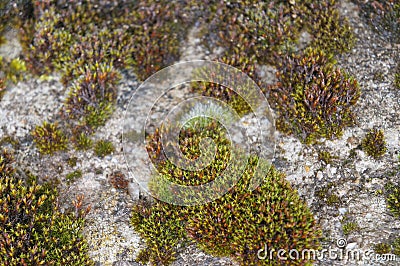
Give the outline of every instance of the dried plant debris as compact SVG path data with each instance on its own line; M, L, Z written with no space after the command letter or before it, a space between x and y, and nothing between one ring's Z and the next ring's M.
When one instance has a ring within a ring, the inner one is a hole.
M351 111L352 106L355 105L360 95L360 90L357 81L335 65L335 62L331 56L319 49L308 48L301 55L295 54L287 56L283 62L278 68L277 77L279 82L270 88L269 95L272 107L275 109L278 116L276 124L278 129L284 132L296 135L301 140L306 143L312 143L321 138L331 139L335 137L340 137L344 128L353 124L355 118Z

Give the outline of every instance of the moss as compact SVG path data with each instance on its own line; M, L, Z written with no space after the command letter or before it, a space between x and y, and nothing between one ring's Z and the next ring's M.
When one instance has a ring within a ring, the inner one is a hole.
M66 175L66 179L68 183L72 183L73 182L77 179L81 178L82 176L82 172L81 170L78 170L71 172Z
M67 164L71 167L75 167L77 164L78 158L76 157L70 157L69 159L68 157Z
M175 205L156 200L152 201L140 200L134 208L132 216L132 223L135 229L146 241L146 248L139 253L137 259L142 263L162 264L166 265L172 263L176 258L180 250L190 243L194 243L202 250L213 255L222 256L230 256L241 265L269 265L278 263L277 258L261 260L257 257L258 250L267 246L269 250L282 248L287 250L294 249L301 250L305 248L319 248L320 230L305 202L301 200L296 192L285 179L283 174L271 167L264 177L261 185L252 191L248 189L258 164L265 164L261 159L252 156L247 158L248 163L238 181L228 192L219 198L199 205L183 206ZM147 136L147 150L159 173L154 176L150 182L149 187L153 193L160 194L173 195L174 191L170 191L160 183L159 175L175 183L186 185L196 185L208 182L219 176L225 168L226 160L230 155L229 144L226 140L226 133L213 121L202 129L190 128L183 128L179 137L181 151L189 158L197 158L201 152L198 146L202 138L211 137L216 145L216 152L213 162L204 169L197 171L186 171L178 168L166 160L162 150L158 149L160 142L160 135L165 133L168 128L156 130L154 134ZM295 260L290 261L278 261L283 265L306 265L311 261ZM184 194L188 197L193 196Z
M400 186L390 182L389 182L385 185L386 195L386 200L388 209L397 217L400 217Z
M83 128L87 131L92 132L98 127L104 125L114 109L120 71L132 67L140 80L144 80L155 72L179 59L179 47L195 17L190 14L200 7L199 5L184 1L124 1L114 5L107 2L87 1L78 3L62 0L36 3L32 6L32 15L28 22L20 25L24 32L22 44L24 58L27 62L28 70L37 75L46 75L56 71L61 74L61 81L69 91L69 95L62 109L65 118L69 120L71 130L78 126Z
M330 54L338 54L350 51L350 49L355 45L355 39L352 28L349 25L347 19L340 16L339 12L336 8L336 1L320 1L316 2L314 1L308 6L307 10L309 13L307 18L306 16L306 27L313 38L311 44L312 47L318 48Z
M314 194L317 198L323 202L324 202L329 206L338 206L341 202L341 201L338 195L337 195L333 192L334 184L335 183L328 183L328 184L320 188L316 189L316 190Z
M70 92L65 103L64 108L65 115L70 119L75 119L80 120L79 124L89 130L92 130L105 124L105 122L110 116L113 110L112 106L116 100L117 91L116 86L119 79L119 75L114 68L103 64L98 64L94 65L87 65L81 74L81 77L74 82L70 89Z
M254 103L259 95L254 93L254 91L247 88L241 84L241 95L231 88L218 84L207 82L195 82L197 83L192 83L191 90L200 93L204 96L211 97L223 101L236 111L239 116L242 116L252 111L249 103ZM254 56L249 58L243 51L239 50L235 54L231 55L226 54L214 61L234 67L240 70L251 78L256 84L261 85L261 80L257 73ZM207 80L214 78L217 73L222 71L218 70L214 73L209 73L208 68L205 73L200 72L196 74L202 79ZM235 76L230 81L232 82L234 88ZM246 99L241 97L246 94ZM238 79L242 82L241 78Z
M350 50L354 43L354 36L347 20L340 16L336 6L336 1L331 0L315 1L308 0L304 1L249 1L212 2L209 6L210 21L207 26L207 32L204 38L206 45L211 48L218 46L224 48L230 55L235 54L238 49L244 49L249 57L255 56L258 63L275 65L281 61L281 56L286 53L297 49L297 43L301 32L306 30L310 33L312 40L311 46L321 48L328 53L342 53Z
M385 154L387 150L386 143L384 136L383 130L379 130L374 128L374 129L369 130L369 131L363 139L362 142L362 148L366 154L374 158L375 159L377 159L381 157Z
M360 90L357 81L351 77L342 70L335 66L335 61L327 54L321 50L308 48L302 55L291 55L286 58L284 63L278 68L277 76L278 80L277 84L270 88L270 98L272 106L276 111L278 116L276 123L278 129L289 134L294 134L302 141L306 143L313 143L319 138L325 138L330 139L341 136L344 128L354 124L354 116L351 111L352 106L355 105L360 95Z
M327 151L319 151L318 154L318 160L321 161L322 161L326 164L331 164L334 157Z
M385 39L395 43L400 43L400 27L398 22L400 18L400 4L395 0L378 0L374 1L352 0L361 8L361 13L367 21L377 33Z
M94 262L90 260L87 253L88 247L82 235L85 211L81 207L81 203L75 204L75 214L69 211L62 213L57 203L57 191L50 185L45 184L39 185L34 177L24 182L9 165L13 161L8 153L3 151L0 157L0 236L0 265L94 265Z
M97 156L101 158L114 152L115 149L111 141L101 140L97 142L96 143L94 147L94 151Z
M67 149L68 140L62 131L58 127L57 123L53 123L43 122L42 126L37 125L31 133L34 139L34 141L39 149L40 153L45 154L52 154L57 151L61 151Z
M4 59L4 58L0 56L0 101L5 92L7 87L11 84L15 84L22 80L27 69L26 68L25 62L23 61L19 58L15 58L10 60Z
M127 189L129 182L126 178L124 174L120 171L116 171L112 173L109 178L109 181L112 186L117 189Z
M88 135L83 132L81 132L81 133L74 137L73 140L75 144L76 149L81 150L87 150L91 148L93 144L93 142Z
M15 138L11 136L5 136L0 139L0 146L11 145L14 149L18 149L19 148L21 144L18 139Z
M351 221L344 223L342 226L343 233L346 235L348 235L353 232L358 230L359 228L358 224L356 222Z
M392 244L393 248L393 254L398 255L396 256L400 256L400 237L397 237L393 242Z
M400 91L400 63L398 63L394 76L394 84L395 88L399 89Z
M375 245L374 244L373 250L374 248L375 253L380 254L387 254L391 252L391 245L387 243L379 243Z

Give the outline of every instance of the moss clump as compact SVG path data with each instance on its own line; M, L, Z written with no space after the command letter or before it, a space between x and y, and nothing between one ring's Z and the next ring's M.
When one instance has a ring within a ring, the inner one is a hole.
M240 117L252 111L249 103L254 103L259 95L254 93L254 91L246 88L243 83L243 78L239 77L231 77L230 81L233 83L233 87L235 86L234 82L238 79L241 83L241 96L231 88L219 84L207 82L202 82L192 83L191 87L192 91L201 93L204 96L215 98L225 102L236 111L236 112ZM257 73L254 56L249 58L243 51L239 50L236 54L230 55L227 54L215 60L217 62L229 65L238 69L249 76L256 84L261 85L261 80ZM217 73L222 72L220 68L214 73L210 73L208 68L205 73L198 73L198 76L205 80L209 80L217 75ZM243 99L242 95L246 95L247 99Z
M209 6L212 8L210 21L207 33L204 38L207 44L211 47L215 45L222 47L230 54L235 54L237 49L245 49L248 56L255 56L259 63L275 63L276 55L281 53L288 46L296 40L301 26L299 12L296 5L293 9L288 1L243 1L225 2L225 1Z
M312 4L306 4L308 13L306 24L306 28L313 38L310 45L313 47L321 49L327 53L332 54L336 54L350 51L350 49L355 45L355 38L347 20L340 16L339 12L336 8L336 1L312 1Z
M374 158L375 159L377 159L381 157L386 153L387 149L385 140L383 130L379 130L374 128L369 131L366 135L362 141L362 148L366 154Z
M349 50L354 43L354 37L347 21L340 16L336 6L336 1L331 0L315 1L310 0L302 1L249 1L224 1L210 4L210 20L204 40L209 47L219 46L225 49L230 55L235 53L238 49L246 50L248 57L255 56L258 63L276 65L280 60L281 55L289 51L295 50L301 32L307 30L312 38L312 46L317 47L331 53L341 53Z
M396 217L400 217L400 186L397 185L390 182L385 185L386 193L386 199L387 205L389 209Z
M91 148L93 144L93 142L87 134L83 132L79 133L81 134L75 134L78 136L75 136L73 140L75 144L76 149L81 150L87 150Z
M12 83L16 84L17 83L23 79L23 74L27 71L26 67L25 62L18 58L10 59L12 60L7 60L0 56L0 99L1 99L5 92L7 87Z
M270 88L270 97L272 104L278 115L276 123L278 129L289 134L294 134L302 141L306 143L313 143L318 138L324 137L328 139L341 136L344 127L354 124L354 117L351 111L351 107L356 103L360 95L360 90L357 81L336 66L332 58L321 50L308 48L302 55L291 55L285 58L285 62L278 69L277 75L278 83Z
M87 253L88 249L87 245L83 238L82 233L85 212L80 208L80 204L75 205L75 214L72 212L61 213L57 203L57 191L47 184L39 185L35 179L31 178L29 181L25 182L17 176L11 166L12 158L10 155L3 151L0 158L0 265L7 265L94 265L94 262L90 260Z
M112 67L100 64L86 66L79 79L75 81L70 89L69 95L64 106L64 111L67 117L71 119L79 119L79 125L90 131L105 124L105 122L110 116L113 110L113 104L115 103L117 92L116 86L119 79L118 73Z
M48 74L54 71L59 72L62 76L61 80L70 92L63 108L63 113L69 121L72 130L78 126L89 132L104 124L113 111L116 98L117 87L120 71L132 67L140 80L144 80L155 72L179 59L179 45L184 38L187 30L194 20L195 16L190 15L198 6L186 1L124 1L112 4L105 2L93 1L73 2L62 0L36 3L32 6L32 15L28 23L24 23L23 53L30 71L37 75Z
M284 178L283 174L271 167L262 179L262 184L253 191L249 190L258 163L265 163L253 155L247 158L247 164L237 183L225 194L219 198L200 205L182 206L175 205L156 200L152 201L140 200L134 208L132 216L132 223L135 229L146 241L147 248L140 252L137 259L142 263L163 264L169 264L175 260L180 249L191 243L195 243L201 249L211 254L219 256L230 256L241 265L305 265L312 262L306 260L298 260L278 261L277 258L260 260L256 253L267 246L269 250L282 248L287 250L296 249L300 251L307 248L319 248L320 231L312 215L305 202L300 199L297 193ZM198 146L202 139L208 137L212 138L216 146L214 159L210 165L198 171L191 171L179 169L167 160L161 149L157 149L160 145L159 139L164 129L156 130L155 134L148 136L148 152L159 172L154 176L149 185L150 189L157 194L164 193L173 196L174 191L170 191L161 185L159 176L182 185L194 185L203 184L215 179L226 169L226 160L230 155L229 147L230 143L226 141L226 133L220 129L216 123L212 122L207 126L201 129L191 128L183 128L179 137L180 148L187 158L196 159L202 151Z
M112 186L117 189L127 189L129 182L125 176L121 171L116 171L111 174L109 178L109 181Z
M357 223L352 221L351 221L344 223L342 226L342 228L344 235L348 235L353 232L359 229L359 227Z
M400 62L397 66L396 71L394 75L394 84L395 88L399 89L400 91Z
M44 122L41 126L37 125L31 133L34 139L34 141L39 149L40 153L45 154L52 154L57 151L66 150L68 142L66 137L62 131L58 127L57 123L52 123Z
M242 265L267 265L279 263L274 260L258 260L257 255L258 250L268 246L268 250L282 248L302 250L306 248L318 248L317 239L320 233L315 226L315 222L305 203L301 201L296 193L284 179L283 175L272 168L261 186L251 193L247 190L251 170L245 173L243 179L229 192L221 198L217 200L204 205L193 207L182 207L159 202L152 205L144 206L140 204L133 209L132 222L136 230L146 239L147 249L140 254L139 258L146 258L155 264L172 262L175 258L178 244L183 245L189 241L194 242L203 250L211 254L219 256L231 256ZM278 261L284 265L304 265L306 261L285 261Z
M97 142L96 143L94 147L94 151L97 156L102 158L103 157L112 153L115 149L111 141L101 140Z
M66 179L69 183L73 182L77 179L81 177L82 177L82 172L81 170L77 170L72 172L71 172L66 175Z
M391 245L387 243L379 243L375 245L374 244L373 250L374 248L375 253L380 254L387 254L391 252Z
M315 194L316 197L327 204L329 206L338 206L341 202L341 201L338 195L334 193L333 189L334 187L334 183L330 183L320 188L316 189Z
M326 164L331 164L333 160L334 156L331 155L330 152L326 151L319 151L318 154L318 160L324 162Z
M396 43L400 43L400 27L399 23L400 17L400 3L396 0L379 0L373 1L357 0L353 0L360 8L362 12L361 12L369 24L371 24L372 28L384 38L392 42Z
M393 248L393 254L398 255L396 256L400 256L400 237L397 237L393 242L392 244Z

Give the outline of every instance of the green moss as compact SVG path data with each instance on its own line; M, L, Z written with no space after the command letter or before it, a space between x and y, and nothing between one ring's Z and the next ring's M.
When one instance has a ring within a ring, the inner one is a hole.
M234 109L239 116L242 116L251 112L251 103L257 102L259 95L255 93L241 84L241 92L242 96L232 89L222 85L208 82L197 82L192 84L191 89L195 92L199 92L204 96L215 98L225 102L233 109ZM232 66L240 70L251 78L256 84L261 85L261 80L257 73L254 56L249 58L243 51L238 51L232 55L227 54L214 61ZM215 73L209 73L209 69L207 69L204 74L201 70L196 74L204 80L209 80L215 77L222 70L218 69ZM235 87L235 80L233 77L230 81L233 83L232 87ZM246 99L241 97L246 94ZM217 77L222 79L224 77Z
M375 245L374 244L373 250L374 248L375 253L380 254L387 254L391 252L391 245L387 243L379 243Z
M369 130L369 131L366 135L362 141L362 148L366 154L374 158L375 159L377 159L381 157L385 154L387 150L386 143L384 136L383 130L379 130L374 128L374 129Z
M388 209L397 217L400 217L400 186L390 182L385 185L386 195L386 200Z
M395 88L399 89L400 91L400 63L398 63L394 76L394 84Z
M326 53L335 54L347 52L355 45L355 39L353 32L346 18L341 17L335 6L335 1L319 1L319 4L314 1L307 10L309 14L307 18L306 27L313 38L310 46L324 50Z
M348 235L353 232L358 230L359 228L358 224L356 222L351 221L344 223L342 226L343 233L346 235Z
M318 154L318 160L321 161L322 161L326 164L331 164L334 157L327 151L319 151Z
M392 244L393 248L393 254L398 255L396 256L400 256L400 237L399 237L395 239Z
M81 133L74 137L73 141L74 141L76 149L81 150L87 150L91 148L93 144L93 142L88 135L83 132L81 132Z
M11 83L15 84L22 80L25 74L26 74L26 67L25 62L18 58L10 59L12 60L7 60L0 56L0 101L4 94L6 90L6 89Z
M0 265L94 265L94 262L90 260L87 253L88 247L83 237L82 233L85 212L76 205L75 215L73 212L61 212L57 203L57 191L48 184L39 185L34 177L24 182L20 177L16 175L11 165L12 161L11 157L4 150L0 157L0 235Z
M87 1L76 3L62 0L42 2L32 6L32 16L27 23L20 25L25 33L22 39L23 54L29 70L36 75L49 74L54 71L61 73L61 81L70 92L62 110L72 130L77 126L84 127L85 131L92 132L98 127L103 125L113 112L116 99L118 82L121 69L133 68L140 80L144 80L155 72L179 59L179 47L195 17L190 14L199 8L199 5L184 1L128 1L115 5L104 2L92 1Z
M18 149L19 148L21 144L18 140L18 139L15 138L11 136L5 136L0 139L0 147L9 144L7 145L11 145L14 149Z
M116 101L117 91L116 87L119 79L119 75L114 68L103 64L98 64L94 65L87 65L82 72L81 77L74 82L70 89L69 95L65 103L64 110L67 117L71 119L76 119L80 120L79 124L89 130L92 130L105 124L105 122L110 116L113 110L113 105Z
M329 206L338 206L341 202L341 201L338 195L334 193L333 189L334 187L334 183L328 183L327 185L317 189L316 190L314 195L320 200L323 202L324 202Z
M267 245L268 249L292 249L319 248L320 231L306 203L301 200L296 192L285 179L283 174L271 167L263 178L261 185L252 191L248 189L250 185L258 163L265 164L262 160L252 156L247 159L248 163L235 186L221 197L210 202L199 205L181 206L171 204L156 200L152 201L140 200L134 208L132 216L132 223L135 229L146 241L146 248L141 251L136 259L143 263L161 264L166 265L172 263L176 258L180 250L190 243L194 243L202 250L215 256L230 256L241 265L274 265L278 263L277 258L261 260L257 257L258 251ZM185 128L180 133L180 147L185 155L190 158L197 158L201 152L198 146L202 138L211 137L216 145L216 152L213 162L204 169L197 171L187 171L177 168L166 159L160 149L160 135L165 129L159 129L152 135L148 135L147 150L159 173L152 178L149 185L152 193L172 196L174 192L169 190L160 183L159 175L178 184L187 185L203 184L219 176L225 168L226 160L229 156L229 144L226 140L226 134L215 122L201 129ZM284 265L309 265L311 261L295 260L278 262ZM179 196L194 196L185 194Z
M77 164L78 158L76 157L70 157L69 159L68 157L67 164L71 167L75 167Z
M43 122L42 126L37 125L31 133L34 139L34 141L39 149L40 153L45 154L52 154L57 151L66 150L67 148L68 141L64 134L58 127L57 123L53 123Z
M280 66L277 73L278 83L270 88L270 98L272 106L276 111L278 116L276 123L278 129L289 134L294 134L302 141L306 143L313 143L319 138L325 138L330 139L341 136L344 128L354 124L354 116L351 111L352 106L355 105L360 95L360 90L357 81L351 77L342 70L335 66L335 62L332 57L321 50L309 48L301 55L292 55L286 58L284 62Z
M275 65L281 61L283 54L296 50L300 32L306 30L310 33L312 40L311 46L320 48L328 53L342 53L350 50L354 44L354 36L347 20L340 16L336 6L336 1L330 0L314 1L310 0L302 1L248 1L240 1L213 3L209 5L210 22L207 26L207 32L204 38L206 45L211 48L219 46L225 49L230 55L235 54L238 49L243 49L249 57L255 56L258 63Z
M70 173L66 175L66 180L70 183L75 181L75 180L80 178L81 176L82 178L82 171L80 170L75 170L77 171L70 172Z
M94 147L94 151L97 156L102 158L103 157L112 153L115 149L111 141L101 140L97 142L96 143Z

